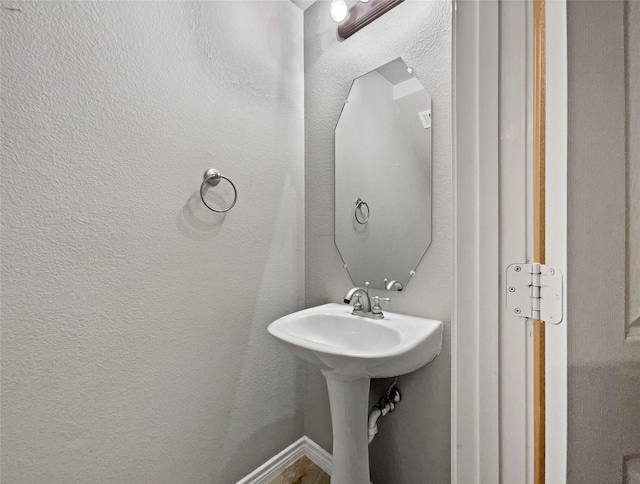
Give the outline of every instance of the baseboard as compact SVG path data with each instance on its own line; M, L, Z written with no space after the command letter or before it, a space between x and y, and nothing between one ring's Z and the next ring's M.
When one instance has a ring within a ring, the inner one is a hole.
M306 454L305 452L306 442L310 439L303 437L293 443L275 456L270 459L251 473L237 482L237 484L267 484L300 458Z
M247 476L237 482L237 484L267 484L300 458L305 456L329 475L331 475L332 465L332 456L316 443L307 437L304 436L270 459Z
M304 446L305 456L309 458L312 462L322 469L326 474L331 475L332 467L332 455L330 454L308 437L304 436L301 440L304 440Z

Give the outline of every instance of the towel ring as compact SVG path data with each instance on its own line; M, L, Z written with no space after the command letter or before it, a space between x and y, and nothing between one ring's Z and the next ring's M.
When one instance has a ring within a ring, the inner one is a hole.
M220 172L213 168L206 170L203 176L203 181L200 188L200 197L205 206L212 211L219 213L227 212L233 208L237 201L238 193L234 183L228 178L220 174ZM204 194L207 185L214 186L218 185L221 179L225 179L230 184L234 191L234 197L233 201L229 207L225 209L217 209L212 207L205 201Z
M370 210L368 205L365 201L360 198L358 198L355 203L355 210L354 215L357 223L364 225L369 221ZM366 217L362 222L358 217L358 210L362 211L362 206L366 206L367 209L367 213Z

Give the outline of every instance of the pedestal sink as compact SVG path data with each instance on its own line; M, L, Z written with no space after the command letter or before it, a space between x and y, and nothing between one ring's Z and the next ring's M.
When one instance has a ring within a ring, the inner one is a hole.
M268 332L286 345L290 351L319 368L327 380L332 418L333 440L333 457L332 484L369 484L369 469L367 427L369 387L370 378L392 377L414 371L433 360L441 351L443 324L438 321L386 312L384 319L376 320L351 314L351 306L332 303L300 311L283 317L269 324Z

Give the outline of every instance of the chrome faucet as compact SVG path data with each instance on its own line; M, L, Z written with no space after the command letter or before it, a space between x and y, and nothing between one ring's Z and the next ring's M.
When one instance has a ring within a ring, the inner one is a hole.
M348 304L354 303L354 307L353 314L367 313L371 313L371 301L369 297L367 289L359 287L354 287L348 291L343 298L345 303Z
M376 319L383 319L384 315L380 306L380 302L389 302L390 298L382 298L375 296L372 298L369 297L368 290L360 287L354 287L347 292L344 297L344 302L350 305L353 301L354 308L351 314ZM371 301L373 298L374 304L372 308Z
M389 280L385 278L384 281L386 290L389 291L395 290L400 291L404 290L403 289L403 285L399 282L400 281L394 280L389 281Z

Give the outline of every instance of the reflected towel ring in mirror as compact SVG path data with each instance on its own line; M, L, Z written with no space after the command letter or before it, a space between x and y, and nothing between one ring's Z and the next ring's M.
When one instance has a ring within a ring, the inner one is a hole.
M200 197L205 206L214 212L221 213L227 212L233 208L237 201L238 195L236 187L230 179L220 174L220 172L213 168L206 170L203 176L203 181L200 188ZM231 186L234 192L234 198L230 206L225 209L217 209L212 207L205 201L204 194L207 185L214 186L218 185L221 179L225 179Z
M370 210L368 205L365 201L360 198L358 198L355 203L355 213L354 213L356 221L357 222L362 225L366 224L369 220ZM362 207L366 205L366 217L365 217L361 220L358 215L358 212L362 213Z
M416 270L431 242L432 186L432 128L437 119L431 119L432 99L412 68L400 57L353 80L350 87L347 78L340 81L341 87L347 94L334 130L334 240L343 262L348 265L348 273L354 286L363 286L367 280L374 289L386 290L383 278L399 281L405 291L409 282L410 270Z

